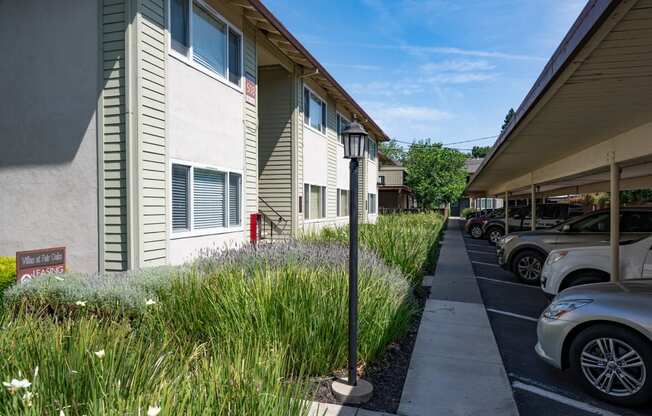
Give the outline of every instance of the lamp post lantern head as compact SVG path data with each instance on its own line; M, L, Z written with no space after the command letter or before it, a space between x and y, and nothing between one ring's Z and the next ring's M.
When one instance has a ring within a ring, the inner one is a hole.
M363 158L367 141L368 134L362 125L354 118L354 121L345 128L342 133L344 137L344 157L348 159L356 159Z

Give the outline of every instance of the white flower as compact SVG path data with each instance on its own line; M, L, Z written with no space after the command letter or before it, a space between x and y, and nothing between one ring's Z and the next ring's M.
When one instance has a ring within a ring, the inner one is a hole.
M148 416L156 416L160 413L161 409L159 406L151 406L148 408L147 415Z
M9 382L3 382L2 384L8 389L10 393L14 394L17 390L22 389L26 389L30 387L31 383L26 379L19 380L15 379L13 379Z
M86 301L77 301L76 300L75 305L83 307L87 306L86 305Z
M32 403L33 393L32 393L28 391L26 392L25 392L22 398L23 401L27 407L31 407L32 405Z
M65 414L63 410L60 410L60 412L59 416L65 416Z
M105 356L105 350L101 349L103 350L100 350L93 353L97 356L97 357L101 359L102 358Z
M157 303L157 302L152 299L148 299L145 303L147 307L148 306L153 305Z
M65 280L65 279L59 276L54 276L54 279L61 282Z

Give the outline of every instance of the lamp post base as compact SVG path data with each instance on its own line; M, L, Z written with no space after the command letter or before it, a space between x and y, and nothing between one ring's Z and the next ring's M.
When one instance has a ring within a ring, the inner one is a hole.
M373 385L366 381L358 378L356 386L347 385L347 378L343 378L334 380L331 385L331 389L334 396L337 400L343 403L354 404L360 404L368 402L371 398L373 393Z

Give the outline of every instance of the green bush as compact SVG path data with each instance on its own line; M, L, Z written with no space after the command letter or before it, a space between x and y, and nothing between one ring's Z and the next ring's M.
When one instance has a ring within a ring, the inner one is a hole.
M4 256L0 256L0 296L4 290L15 283L16 279L16 264L15 257Z
M99 415L144 414L148 406L161 405L164 414L257 415L299 415L307 412L299 398L308 398L308 380L346 366L348 268L346 247L336 244L290 242L207 254L189 267L153 269L135 273L86 276L65 274L35 280L8 290L5 299L9 310L0 319L0 357L0 377L30 379L31 407L27 408L24 397L0 391L0 414L57 414L62 407L66 415ZM388 343L404 335L414 311L409 282L394 268L388 266L372 252L360 252L359 301L359 355L361 364L376 358ZM103 350L106 356L100 358L94 353Z
M362 246L375 252L389 265L399 268L404 275L415 285L419 284L425 270L431 270L434 266L439 239L444 222L441 215L434 213L419 213L417 214L395 214L379 216L376 224L361 224L359 234L360 241ZM337 242L348 245L348 227L327 227L316 233L305 234L304 238L309 241Z
M461 216L464 218L469 218L476 210L473 208L469 207L462 209Z

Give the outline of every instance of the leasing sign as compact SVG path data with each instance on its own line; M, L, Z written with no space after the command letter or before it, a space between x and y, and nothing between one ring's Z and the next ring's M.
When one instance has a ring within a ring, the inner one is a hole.
M16 273L17 281L22 283L45 273L63 273L65 270L66 252L65 247L58 247L54 248L16 252Z

